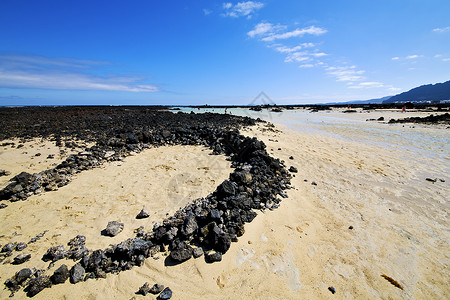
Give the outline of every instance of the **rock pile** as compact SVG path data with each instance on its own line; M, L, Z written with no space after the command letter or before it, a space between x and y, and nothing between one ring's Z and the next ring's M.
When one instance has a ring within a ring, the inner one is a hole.
M149 233L139 230L135 236L103 250L89 251L84 247L85 237L78 236L69 242L70 250L65 250L63 246L52 247L45 253L43 260L52 262L65 258L71 258L78 262L70 269L70 282L75 283L92 278L105 278L107 273L117 273L143 264L145 259L167 249L170 253L166 261L169 265L183 262L193 257L197 258L204 253L206 262L210 263L221 261L222 257L245 231L244 224L252 221L257 215L257 210L275 209L286 195L283 191L290 188L290 175L283 162L270 156L267 152L265 144L257 139L242 136L236 128L237 124L251 124L255 122L247 118L237 118L238 122L229 122L199 126L181 125L174 121L177 127L169 126L162 130L150 132L145 130L98 139L97 145L77 155L72 156L49 172L51 178L60 178L60 183L67 184L70 178L69 174L73 174L85 168L92 168L106 159L115 159L128 153L145 148L148 142L156 146L176 144L208 146L214 154L224 154L228 156L234 169L227 180L223 182L207 197L195 200L155 226ZM12 183L0 193L2 199L25 199L29 193L35 192L34 186L44 187L37 182L40 174L21 173L13 178ZM34 294L51 285L51 279L44 276L39 276L34 280L30 280L26 287ZM67 272L58 269L51 278L60 278L60 272L64 273L64 279ZM12 285L11 291L22 285L23 281L19 284ZM189 114L175 114L185 119ZM123 228L123 224L119 223L118 228ZM56 181L49 181L46 186ZM14 282L14 277L7 281Z

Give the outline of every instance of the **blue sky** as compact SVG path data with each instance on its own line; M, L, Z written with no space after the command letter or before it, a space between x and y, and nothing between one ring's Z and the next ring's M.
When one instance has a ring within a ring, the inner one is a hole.
M106 105L201 104L250 104L262 90L277 104L312 103L370 99L399 93L422 84L450 81L450 1L446 0L338 0L308 0L215 1L211 0L185 1L157 1L143 0L119 1L1 0L0 5L0 105L67 105L102 104Z

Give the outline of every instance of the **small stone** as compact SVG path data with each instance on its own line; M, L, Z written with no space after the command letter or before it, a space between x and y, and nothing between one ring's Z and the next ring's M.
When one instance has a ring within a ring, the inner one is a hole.
M44 261L52 261L54 262L61 259L65 258L68 254L68 252L63 248L65 247L61 245L59 246L55 246L47 250L42 259ZM39 236L38 234L37 238Z
M170 256L172 259L178 262L183 262L191 258L192 256L192 249L190 248L185 248L183 249L179 249L171 251Z
M123 229L124 228L124 224L116 221L110 221L107 226L105 230L105 235L107 235L113 237L120 233Z
M311 185L317 186L317 183L313 181L312 183L311 181Z
M219 252L211 252L206 254L205 255L205 259L207 263L221 262L220 261L222 260L222 254Z
M67 266L64 264L57 269L51 277L52 282L55 284L59 284L63 283L69 278L70 274L70 273Z
M143 208L136 217L138 219L148 218L150 216L146 209L144 208Z
M202 248L200 247L193 249L193 257L196 258L197 258L203 255L204 252Z
M164 289L164 285L158 284L154 284L150 290L148 291L153 294L157 294L162 293L160 292Z
M0 170L0 176L9 176L11 173L8 171L4 170Z
M27 244L23 242L21 242L17 244L16 247L16 251L21 251L25 249L26 247L27 249Z
M289 159L293 160L295 158L292 156L290 156Z
M70 271L70 281L72 284L76 284L78 282L82 281L84 277L85 273L85 269L82 267L80 263L78 263L74 265Z
M145 296L149 293L150 289L148 282L147 282L145 283L144 284L144 285L140 287L138 291L137 290L136 294L140 294L144 296Z
M328 290L333 294L337 293L336 292L336 290L333 286L329 286L331 287L328 287Z
M171 299L172 295L172 290L168 287L167 287L161 292L162 293L158 295L157 299L160 300L166 300Z
M353 226L349 226L348 230L349 228L351 231L354 227Z
M29 268L26 268L22 269L18 272L15 274L15 278L18 283L20 284L26 280L27 279L31 277L33 273Z
M31 258L31 254L19 254L18 256L14 257L13 262L13 264L21 264L27 261Z
M16 246L16 244L14 243L7 243L9 244L4 245L1 251L2 252L10 252L14 250Z
M297 173L298 171L298 169L296 167L292 166L289 168L289 171L293 173Z
M434 183L438 180L437 179L427 178L426 177L426 181L428 181Z
M5 208L9 206L4 203L1 203L0 205L0 209L4 209Z

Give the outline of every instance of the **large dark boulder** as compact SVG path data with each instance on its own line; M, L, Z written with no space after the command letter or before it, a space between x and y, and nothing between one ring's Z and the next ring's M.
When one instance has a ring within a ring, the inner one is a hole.
M74 265L70 271L70 282L73 284L75 284L83 280L85 273L85 269L80 265L82 264L78 263Z
M50 278L54 285L55 284L60 284L66 282L70 275L70 273L67 266L64 264L63 264L56 270L55 271L51 277L52 278Z
M52 285L50 278L47 276L39 276L39 277L31 279L26 289L27 293L27 296L32 297L34 296L46 288L50 288Z

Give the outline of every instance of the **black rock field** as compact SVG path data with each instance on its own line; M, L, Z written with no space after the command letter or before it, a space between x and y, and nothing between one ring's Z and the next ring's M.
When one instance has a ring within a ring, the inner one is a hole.
M72 259L76 263L70 270L64 265L52 273L22 270L4 283L13 293L24 287L30 297L55 284L60 284L69 279L72 284L95 278L105 278L110 273L116 273L143 265L145 259L167 249L169 253L164 264L171 266L203 255L207 263L220 262L232 243L245 233L244 225L256 217L258 211L277 208L282 198L286 197L284 190L289 189L291 176L283 162L270 156L263 142L240 134L240 128L254 125L259 121L245 117L209 113L201 114L174 113L151 107L26 107L21 108L0 108L0 140L15 138L25 141L34 138L44 138L53 141L58 145L72 146L74 139L91 142L95 145L77 154L72 155L52 169L33 174L24 171L19 174L12 174L10 182L0 193L0 201L9 205L6 209L14 209L12 201L25 201L32 195L54 190L70 183L74 174L98 167L105 163L142 151L150 146L156 147L166 145L196 145L209 147L212 154L225 154L232 163L233 173L205 198L194 199L187 205L158 223L149 231L139 230L135 236L125 237L122 242L103 249L87 249L85 245L86 237L79 235L68 241L67 248L62 244L42 251L42 260L52 262ZM127 224L111 223L103 234L114 236ZM173 293L169 288L159 294L159 299L169 299ZM138 218L146 218L148 211L136 212ZM16 259L19 265L26 258L22 256ZM15 251L12 246L4 251Z

